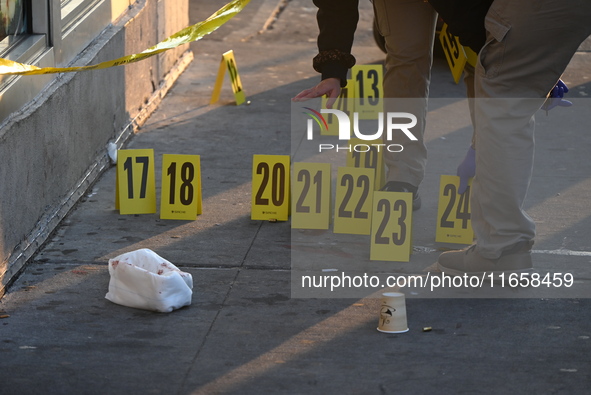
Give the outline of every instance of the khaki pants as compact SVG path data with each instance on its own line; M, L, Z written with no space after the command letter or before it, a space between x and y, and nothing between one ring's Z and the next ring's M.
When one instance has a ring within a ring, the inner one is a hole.
M419 140L411 141L402 134L396 134L390 144L400 144L405 148L399 153L384 152L384 160L388 169L387 181L399 181L406 182L418 187L423 179L427 158L427 151L423 141L432 61L432 53L437 15L433 8L423 0L373 0L376 18L380 32L385 39L387 53L384 80L384 95L387 100L385 111L402 112L409 112L417 116L417 125L410 130ZM405 100L389 100L393 98L400 98Z
M480 53L475 73L475 87L476 173L472 193L472 223L477 239L477 251L485 258L494 259L499 257L503 251L522 240L532 240L535 235L535 224L525 212L523 206L531 179L534 154L534 114L543 103L545 97L559 79L581 42L591 34L591 0L495 0L489 11L485 22L487 41Z

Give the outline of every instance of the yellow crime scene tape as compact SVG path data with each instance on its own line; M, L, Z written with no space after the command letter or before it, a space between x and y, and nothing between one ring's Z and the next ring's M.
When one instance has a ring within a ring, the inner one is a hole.
M0 58L0 75L34 75L71 72L102 69L140 61L160 53L177 47L184 44L199 40L206 35L211 33L237 14L251 1L249 0L234 0L220 9L205 20L194 25L188 27L172 35L163 41L151 47L140 53L126 56L113 60L102 62L98 64L85 66L59 68L49 67L41 68L36 66L15 62L4 58Z

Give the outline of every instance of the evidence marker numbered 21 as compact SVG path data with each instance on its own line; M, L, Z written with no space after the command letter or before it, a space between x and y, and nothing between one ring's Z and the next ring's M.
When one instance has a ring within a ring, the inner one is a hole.
M297 162L293 164L291 188L292 192L291 225L293 229L328 229L331 221L331 163L307 163Z

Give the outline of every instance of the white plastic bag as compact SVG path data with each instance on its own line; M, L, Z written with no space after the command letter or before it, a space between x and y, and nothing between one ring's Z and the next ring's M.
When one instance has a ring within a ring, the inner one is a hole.
M174 310L191 304L193 283L191 274L181 271L174 265L151 250L147 249L134 250L109 260L108 268L110 275L109 289L105 298L117 304L135 308L163 312L170 312Z

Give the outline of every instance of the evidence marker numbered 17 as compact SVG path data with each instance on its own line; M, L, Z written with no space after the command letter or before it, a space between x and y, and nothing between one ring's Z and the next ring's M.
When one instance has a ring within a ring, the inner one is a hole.
M124 150L118 150L118 156L116 178L116 207L122 215L135 214L151 214L156 212L156 191L155 184L154 153L154 149L126 149Z

